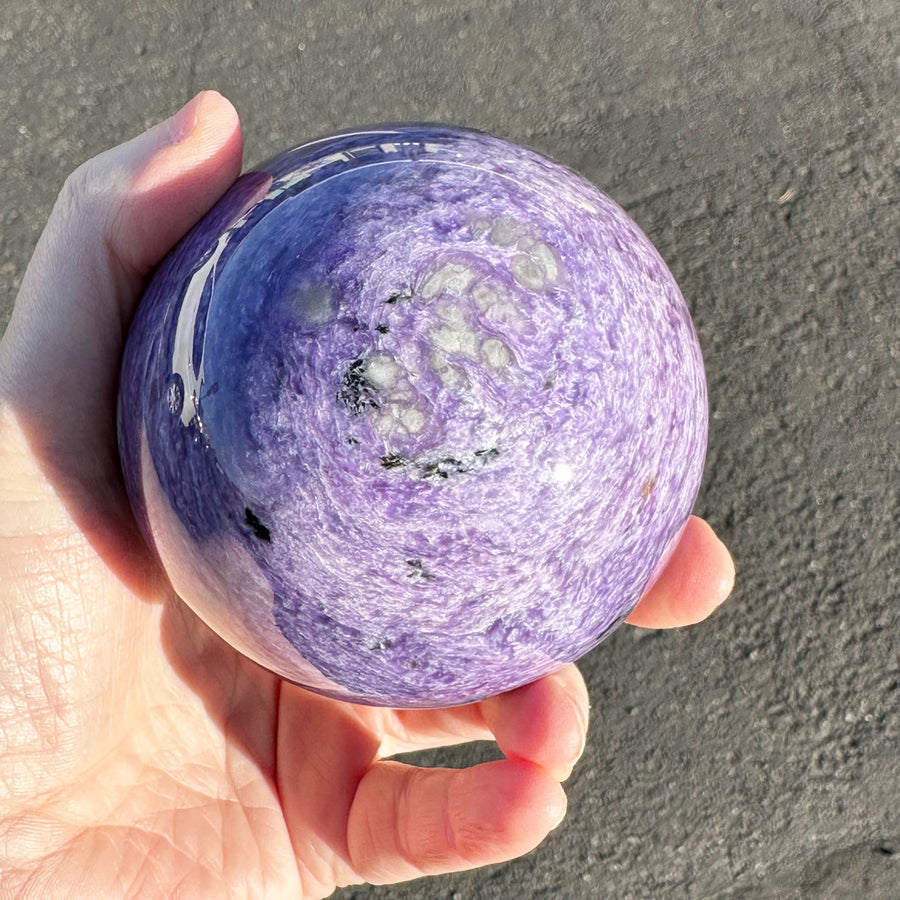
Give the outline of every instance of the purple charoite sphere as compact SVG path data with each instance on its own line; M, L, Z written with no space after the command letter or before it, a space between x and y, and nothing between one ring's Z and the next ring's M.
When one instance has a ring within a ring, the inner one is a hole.
M532 151L477 132L432 124L401 124L343 133L286 152L242 177L160 266L136 314L124 357L119 406L120 451L129 493L139 524L179 594L224 640L283 677L334 697L384 706L442 706L472 701L531 681L588 652L622 621L651 582L689 516L701 480L707 435L706 387L700 350L685 302L657 250L620 208L581 176Z

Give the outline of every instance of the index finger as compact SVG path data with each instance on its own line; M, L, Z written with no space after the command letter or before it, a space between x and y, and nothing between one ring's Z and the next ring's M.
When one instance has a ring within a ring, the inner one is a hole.
M629 624L654 629L678 627L697 623L705 619L727 598L733 587L735 576L735 569L730 553L706 521L691 515L671 556L662 572L626 620Z
M380 755L388 756L413 750L432 749L478 740L494 740L506 758L525 759L540 766L560 781L567 779L584 748L588 724L589 708L587 689L582 675L574 664L567 664L557 671L520 687L475 703L443 709L399 710L384 710L380 728L383 735Z

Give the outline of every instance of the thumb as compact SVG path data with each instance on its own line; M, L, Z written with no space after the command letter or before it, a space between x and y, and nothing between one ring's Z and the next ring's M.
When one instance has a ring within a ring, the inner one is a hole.
M241 169L242 139L237 115L231 104L215 91L204 91L171 118L135 138L88 161L67 178L24 275L9 324L0 344L0 413L11 411L32 455L80 526L96 545L119 550L137 543L119 468L116 441L116 394L124 339L144 283L158 262L234 182ZM0 438L9 421L0 414Z
M90 190L93 175L103 177L107 165L117 174L113 210L107 209L104 224L119 262L142 282L167 252L209 209L239 175L241 166L242 140L237 114L230 102L219 93L209 90L201 92L173 116L131 141L97 157L88 164L84 180Z
M66 180L28 266L0 352L0 384L10 393L10 380L34 384L40 369L50 366L57 372L76 372L96 391L100 386L93 376L106 369L109 386L113 384L124 335L147 276L173 245L189 230L238 176L241 165L242 141L237 115L231 104L215 91L203 91L170 118L129 141L83 163ZM92 361L97 373L84 371ZM53 388L53 379L40 383Z

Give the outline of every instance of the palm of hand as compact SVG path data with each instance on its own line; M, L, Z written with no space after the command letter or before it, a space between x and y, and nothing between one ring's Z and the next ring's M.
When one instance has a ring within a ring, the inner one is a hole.
M177 606L166 594L161 580L141 598L116 579L78 528L35 474L28 482L19 471L17 485L31 493L43 516L58 521L52 532L24 537L15 548L4 544L3 562L12 568L17 595L7 609L23 610L19 638L4 658L4 683L14 685L13 669L20 673L15 700L21 714L3 720L8 759L20 759L7 781L12 819L5 819L6 883L17 877L50 897L54 883L78 884L86 896L167 896L170 892L177 872L191 895L226 896L215 860L227 855L237 887L248 879L252 853L277 853L277 796L274 789L274 727L278 691L273 679L255 672L186 617L180 637L209 667L204 677L230 678L221 685L234 704L232 729L259 734L256 759L211 721L199 696L179 674L164 646ZM259 859L272 879L280 870L268 860ZM6 450L13 434L8 423L3 435ZM12 510L4 506L4 523L13 521ZM255 693L258 702L239 707Z
M512 858L534 847L562 817L566 801L561 786L584 747L587 712L585 687L574 666L504 696L452 710L394 712L331 701L282 682L226 646L177 599L144 548L128 509L116 460L114 425L115 375L127 322L149 269L238 174L241 134L231 106L218 95L204 94L196 126L185 138L181 116L90 162L65 188L26 275L0 354L0 647L0 886L50 897L76 886L82 896L327 896L339 885L367 880L385 883ZM730 559L704 524L693 519L672 562L632 619L657 628L697 621L722 601L730 586ZM457 771L419 769L386 759L398 751L494 738L507 759ZM72 248L75 221L80 244ZM60 271L64 251L71 265Z
M554 803L551 777L534 763L492 764L457 773L424 771L379 760L397 751L492 736L486 723L503 711L533 709L539 693L569 691L576 676L570 669L544 684L481 705L442 711L407 712L361 707L322 698L282 682L227 646L188 611L149 566L136 572L141 546L124 546L109 565L39 470L22 434L7 417L0 438L16 488L16 510L7 502L0 510L5 536L27 495L34 532L2 545L2 560L12 573L16 596L6 611L29 611L12 629L21 640L10 643L4 662L6 685L13 685L12 668L21 674L14 699L27 715L3 719L9 760L20 758L7 786L15 816L5 822L8 885L18 874L49 897L54 883L78 884L87 896L168 896L177 887L188 896L240 896L264 886L275 896L326 897L336 886L363 880L389 880L463 867L529 849L554 822L510 823L469 816L462 807L470 800L512 789L522 792L516 805ZM523 736L515 735L516 722L496 727L503 742L534 746L541 765L563 775L580 751L583 734L564 709L570 735L546 740L559 724L552 709ZM459 809L441 802L455 790ZM25 796L30 803L17 809L16 798ZM126 556L132 569L124 583Z

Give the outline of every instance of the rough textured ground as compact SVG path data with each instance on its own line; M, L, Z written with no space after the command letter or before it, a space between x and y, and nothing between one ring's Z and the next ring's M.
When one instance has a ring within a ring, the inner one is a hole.
M658 245L689 299L705 352L711 391L712 433L706 478L698 506L733 548L740 574L734 599L706 625L674 634L623 629L582 662L593 696L594 720L584 760L569 783L570 811L565 824L533 855L505 866L401 887L347 889L341 899L582 898L720 900L900 899L900 489L900 21L895 0L863 2L571 2L567 0L331 0L323 2L240 0L119 4L108 0L4 0L0 26L0 328L5 324L24 266L65 174L84 159L167 115L202 87L215 87L234 100L245 123L248 164L302 139L342 126L395 119L443 120L479 127L534 146L579 169L624 205ZM451 754L456 764L476 757L473 750Z

